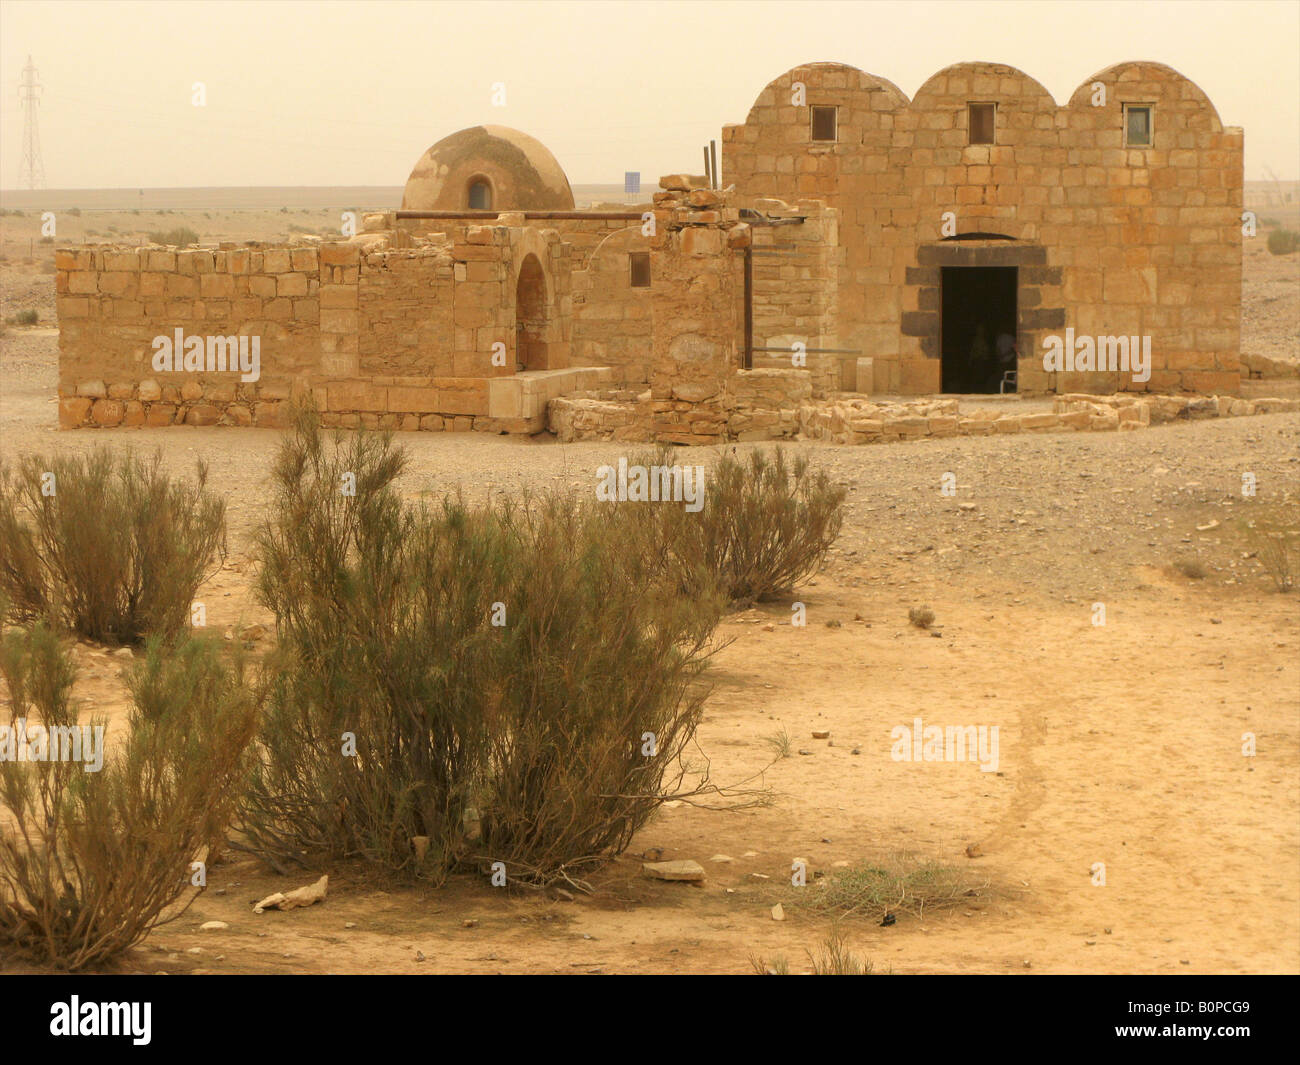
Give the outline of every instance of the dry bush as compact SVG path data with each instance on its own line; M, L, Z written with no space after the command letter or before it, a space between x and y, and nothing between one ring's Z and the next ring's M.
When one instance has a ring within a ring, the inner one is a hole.
M882 919L886 913L909 913L920 918L928 910L948 908L964 904L966 898L974 896L987 886L987 882L978 880L964 869L899 853L891 855L879 863L866 863L846 869L837 870L800 895L800 901L816 912L836 917L859 916Z
M909 608L908 617L910 623L915 627L927 630L933 625L936 619L935 612L928 606L922 606Z
M874 973L873 963L860 958L847 949L842 933L837 930L830 934L820 954L815 954L810 950L806 951L814 975L869 975ZM770 960L751 954L750 963L757 975L790 975L788 960L782 955L775 955Z
M478 856L506 862L507 871L538 875L567 874L623 850L657 806L679 788L685 773L683 757L701 719L705 688L697 682L707 663L711 636L724 607L717 594L686 601L661 584L654 558L629 543L627 524L619 507L552 494L498 511L515 554L506 595L507 623L500 631L488 788L484 800Z
M1270 501L1261 501L1249 507L1249 516L1238 523L1238 529L1250 550L1264 568L1279 592L1288 592L1295 587L1297 572L1300 568L1300 499L1284 497Z
M240 669L227 669L211 642L186 642L165 658L159 641L151 641L145 660L131 679L134 704L126 743L95 772L84 760L0 761L0 941L43 963L70 970L103 963L138 943L156 925L176 918L188 908L192 862L203 859L223 835L240 782L243 753L251 740L256 720L256 697L244 686ZM7 633L0 645L0 669L7 687L11 729L19 718L38 718L46 730L75 728L78 714L70 701L74 667L53 632L41 624Z
M707 594L715 584L734 606L782 596L818 572L841 527L846 489L831 484L825 471L812 472L804 456L789 461L779 447L770 456L757 449L742 459L729 451L705 471L704 507L692 513L682 503L640 502L626 504L630 513L649 514L658 537L657 550L675 576L683 595ZM650 466L673 466L672 451L662 449L629 459L629 463Z
M206 489L207 468L199 462L196 481L172 480L161 470L161 452L147 462L134 454L117 455L105 448L84 456L26 457L14 468L0 463L0 590L9 600L8 618L23 624L41 619L96 641L114 644L140 644L148 635L175 636L187 627L194 593L225 557L225 502Z
M242 818L249 848L283 869L291 862L350 855L438 881L457 866L504 860L510 878L546 881L618 852L661 801L678 756L694 735L703 694L693 682L707 658L706 641L721 613L720 602L683 602L657 582L652 556L628 550L629 529L617 510L553 495L472 510L453 498L432 509L405 506L393 485L406 461L387 438L363 433L324 439L314 413L303 411L285 440L276 466L274 515L260 536L259 598L277 617L280 647L256 765ZM657 757L640 756L645 731L658 737ZM355 496L338 491L345 473L355 475ZM344 732L355 737L355 753L344 753Z

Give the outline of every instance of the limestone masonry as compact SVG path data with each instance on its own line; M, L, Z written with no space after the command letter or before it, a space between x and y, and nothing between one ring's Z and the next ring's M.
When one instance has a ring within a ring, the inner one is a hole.
M1061 106L1031 77L998 63L962 63L935 74L910 101L890 82L842 64L815 63L786 72L762 90L744 123L722 128L722 181L670 174L649 203L576 209L564 170L540 143L520 132L491 126L462 130L431 147L413 168L400 211L371 214L350 240L180 248L85 246L56 253L61 426L282 425L291 399L311 399L330 425L530 433L549 427L560 436L693 443L802 436L848 443L886 437L891 416L921 421L899 436L1144 424L1165 404L1215 394L1214 413L1246 413L1229 398L1239 390L1243 131L1224 127L1209 99L1189 80L1160 63L1131 62L1095 74ZM958 416L955 400L932 401L923 413L901 413L881 398L946 393L1128 395L1116 401L1071 399L1033 425ZM158 337L183 339L174 363L160 357ZM1047 364L1043 355L1069 338L1069 363Z

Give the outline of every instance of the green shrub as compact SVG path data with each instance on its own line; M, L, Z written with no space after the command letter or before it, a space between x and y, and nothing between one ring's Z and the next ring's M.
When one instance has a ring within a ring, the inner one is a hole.
M155 926L180 916L198 892L190 893L195 862L204 862L226 829L256 720L255 698L244 686L239 672L222 665L216 646L207 641L182 644L173 658L164 658L156 641L132 679L134 705L127 737L113 757L104 758L102 731L96 744L102 767L94 770L89 745L81 747L82 760L0 761L0 942L47 964L70 970L106 962L138 943ZM0 670L7 687L12 719L38 717L46 728L72 729L79 722L70 698L74 668L52 631L39 624L32 629L9 631L0 643Z
M93 640L115 644L138 644L151 634L171 637L187 627L194 593L225 557L225 502L206 489L207 466L199 462L196 481L172 480L161 470L161 452L148 462L131 453L119 456L104 448L85 456L26 457L14 468L0 462L0 592L8 597L10 619L23 622L45 619Z
M1274 255L1286 255L1300 250L1300 233L1286 229L1280 228L1271 231L1268 236L1267 243L1268 250Z
M627 510L641 516L637 524L650 524L659 538L654 549L662 555L686 596L700 593L701 574L707 574L706 585L715 583L733 604L743 605L788 594L797 585L817 573L840 530L846 489L832 485L824 471L812 472L805 457L789 462L780 447L769 457L757 449L742 459L729 452L706 470L704 507L693 513L682 503L644 502L628 504ZM632 465L672 466L672 453L662 450L628 460Z
M706 642L721 612L717 601L683 602L653 581L654 557L626 550L625 521L609 508L553 494L472 510L450 497L434 509L405 506L394 485L406 462L387 438L361 433L324 441L314 414L301 412L275 463L273 516L259 536L259 599L276 614L280 643L258 753L242 821L250 848L279 867L324 857L358 856L392 869L439 881L452 869L501 860L512 880L547 881L619 852L680 778L680 756L698 725L703 690L694 683L708 658ZM641 755L646 731L657 736L657 755ZM354 477L355 495L343 495L344 474ZM355 754L345 752L345 732L354 738Z
M188 227L178 227L168 231L151 231L148 235L149 241L154 244L173 246L183 246L197 244L200 239L200 234Z

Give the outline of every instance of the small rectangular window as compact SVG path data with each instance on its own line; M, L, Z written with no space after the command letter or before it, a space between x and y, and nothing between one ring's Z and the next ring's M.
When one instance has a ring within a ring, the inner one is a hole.
M812 106L811 111L811 137L812 141L829 142L835 142L837 138L837 108L833 106Z
M1126 105L1124 107L1125 135L1125 147L1150 147L1152 143L1152 108L1148 105Z
M990 145L995 143L995 121L996 105L992 103L968 103L968 117L969 145Z
M630 274L630 287L649 287L651 283L650 266L650 256L648 252L633 252L629 254Z

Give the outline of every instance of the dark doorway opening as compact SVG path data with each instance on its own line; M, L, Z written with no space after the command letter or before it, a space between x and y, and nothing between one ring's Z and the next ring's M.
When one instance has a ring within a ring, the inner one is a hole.
M1016 371L1017 267L943 267L941 271L941 386L944 393L994 393L1015 391L1014 376L1006 378L1007 371Z
M517 283L516 300L516 361L520 370L548 370L548 346L546 340L547 314L546 281L543 269L536 255L528 254L521 265Z

